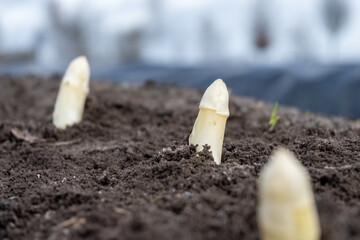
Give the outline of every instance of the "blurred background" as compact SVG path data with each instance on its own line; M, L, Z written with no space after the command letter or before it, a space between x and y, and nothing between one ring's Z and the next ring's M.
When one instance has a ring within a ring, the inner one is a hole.
M63 73L70 61L80 55L87 55L92 68L92 78L132 82L138 83L148 79L199 88L206 88L215 78L223 78L233 93L299 107L306 110L328 114L360 118L360 24L360 0L169 0L0 0L0 74L25 74L32 73L46 75L56 72Z

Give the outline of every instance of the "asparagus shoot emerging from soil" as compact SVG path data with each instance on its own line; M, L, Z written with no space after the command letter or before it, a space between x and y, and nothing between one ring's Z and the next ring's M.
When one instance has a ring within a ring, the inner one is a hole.
M210 150L214 159L217 164L221 164L221 156L226 123L227 119L229 116L228 101L229 103L229 96L227 88L225 84L221 79L217 79L207 88L201 100L199 108L200 109L197 118L193 127L192 132L189 138L189 144L197 145L197 151L201 151L206 144L210 146Z
M269 123L271 126L269 130L269 131L273 131L277 123L280 118L279 116L276 116L276 112L278 107L278 102L276 102L273 108L272 113L270 118Z
M320 237L320 227L309 175L307 171L296 158L292 153L284 149L278 149L271 157L269 163L265 166L260 175L259 184L259 197L258 220L262 240L318 240Z
M55 108L53 114L53 123L56 127L60 129L64 129L68 126L70 126L81 121L84 109L85 102L87 95L89 92L89 88L90 68L87 60L85 56L80 56L72 61L69 66L62 80L55 104Z

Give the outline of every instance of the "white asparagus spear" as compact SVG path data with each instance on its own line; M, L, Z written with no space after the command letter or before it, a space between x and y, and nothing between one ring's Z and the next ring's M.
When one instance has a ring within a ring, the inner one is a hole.
M201 100L199 108L200 109L197 118L193 127L192 132L189 138L189 144L197 145L197 151L201 151L206 144L210 146L210 150L214 159L217 164L221 164L221 156L226 123L227 119L229 116L229 111L228 107L229 97L228 91L225 84L221 79L217 79L207 88Z
M89 92L89 88L90 68L87 60L85 56L80 56L72 61L69 66L61 82L59 91L56 99L55 106L53 114L53 123L56 127L60 129L64 129L68 126L70 126L81 121L84 109L85 102L87 95Z
M262 240L318 240L320 237L320 226L309 175L307 171L291 152L285 149L278 149L271 157L269 163L268 162L260 174L259 187L259 197L258 220Z

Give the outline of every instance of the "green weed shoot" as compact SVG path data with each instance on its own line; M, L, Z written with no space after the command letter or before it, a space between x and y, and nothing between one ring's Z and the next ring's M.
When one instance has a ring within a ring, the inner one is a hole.
M270 118L269 123L271 126L269 130L270 132L273 131L276 125L280 118L279 116L276 116L276 112L278 107L278 102L276 102L273 108L272 113Z

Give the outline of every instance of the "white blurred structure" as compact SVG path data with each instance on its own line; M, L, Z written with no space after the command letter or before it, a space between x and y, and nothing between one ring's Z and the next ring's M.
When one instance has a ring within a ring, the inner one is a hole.
M196 64L237 62L279 64L300 61L337 62L360 61L360 16L358 12L360 8L360 0L196 0L50 0L0 0L0 63L4 56L25 55L40 64L47 65L63 64L81 54L86 54L92 63L104 63L117 62L167 64ZM346 10L344 18L334 34L326 20L324 4L327 1L343 2Z

